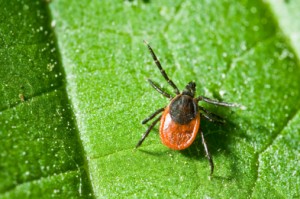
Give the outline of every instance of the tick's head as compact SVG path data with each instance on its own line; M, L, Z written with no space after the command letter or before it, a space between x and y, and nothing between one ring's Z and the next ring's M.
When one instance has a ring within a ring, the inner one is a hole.
M194 97L195 93L196 86L195 82L189 82L186 86L182 93L184 95L188 95L192 97Z

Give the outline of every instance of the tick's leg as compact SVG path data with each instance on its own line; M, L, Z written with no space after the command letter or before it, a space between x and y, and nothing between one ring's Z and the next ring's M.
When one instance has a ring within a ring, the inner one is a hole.
M198 101L203 101L211 104L223 106L230 107L238 107L239 105L232 103L222 102L208 98L203 96L200 96L195 99Z
M161 94L166 97L172 99L173 98L170 94L166 92L157 84L150 79L148 79L148 81L152 87L156 90Z
M202 137L202 143L203 143L206 155L209 161L210 167L210 171L211 169L210 175L212 175L214 170L214 165L212 157L208 150L208 148L205 140L204 137L202 130L200 128L201 139Z
M152 129L160 119L161 117L160 115L160 117L153 121L153 122L149 127L142 137L137 144L136 147L137 148L142 144L145 139L149 134Z
M172 86L175 91L175 92L177 95L180 94L179 90L175 84L173 82L168 76L162 67L154 52L150 46L145 40L144 42L147 46L153 59L155 63L159 69L162 75L169 84L171 86Z
M143 120L142 123L143 124L145 124L152 119L157 115L163 111L164 111L165 108L161 108L157 110L148 117Z
M204 108L205 107L197 106L200 108L198 109L202 111L201 115L211 122L215 122L224 124L225 122L225 121L222 117L211 112Z

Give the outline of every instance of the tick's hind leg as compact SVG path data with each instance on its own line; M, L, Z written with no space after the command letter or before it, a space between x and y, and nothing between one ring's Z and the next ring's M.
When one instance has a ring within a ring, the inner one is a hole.
M209 111L203 107L199 106L198 105L200 112L201 110L201 116L202 116L211 122L215 122L223 124L225 123L225 120L220 116Z
M214 165L212 157L208 150L208 149L203 133L201 129L200 128L200 132L202 141L205 151L207 157L210 165L210 171L211 169L210 175L212 175L214 170Z

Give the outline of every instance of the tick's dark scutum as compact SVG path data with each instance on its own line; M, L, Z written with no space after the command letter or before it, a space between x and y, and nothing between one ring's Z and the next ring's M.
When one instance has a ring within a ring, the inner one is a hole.
M197 111L198 113L197 105L194 101L193 98L187 95L179 95L173 99L170 105L170 114L173 121L180 124L187 124L196 117Z

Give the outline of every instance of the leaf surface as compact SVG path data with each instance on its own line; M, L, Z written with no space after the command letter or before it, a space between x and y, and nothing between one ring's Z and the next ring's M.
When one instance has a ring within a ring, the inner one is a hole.
M35 3L24 1L15 6L11 3L4 4L2 17L10 23L2 23L0 28L2 46L1 93L0 135L2 139L0 168L4 171L0 175L0 198L18 198L22 196L37 198L41 195L46 197L76 198L81 197L110 198L154 198L298 198L300 188L299 167L300 113L299 50L294 37L299 29L284 25L286 20L291 24L300 24L291 17L297 15L295 3L287 1L281 4L282 10L278 9L279 4L271 0L266 3L259 1L170 1L74 1L59 0L49 3L49 11L45 3ZM201 126L215 163L215 174L209 180L209 166L199 137L189 149L182 151L172 151L160 143L157 126L137 151L134 147L147 127L141 125L140 121L156 110L167 105L168 101L148 85L146 79L151 78L169 92L173 92L160 74L143 42L144 38L148 41L156 53L167 73L181 90L190 80L197 83L197 94L224 101L241 104L244 108L228 108L211 106L201 102L204 107L227 119L227 124L222 126L201 119Z

